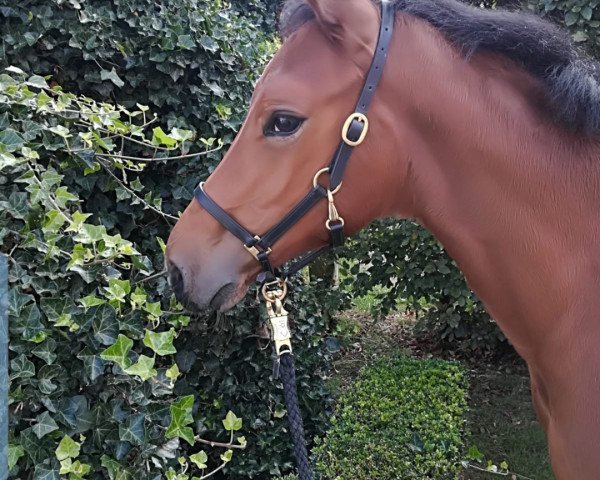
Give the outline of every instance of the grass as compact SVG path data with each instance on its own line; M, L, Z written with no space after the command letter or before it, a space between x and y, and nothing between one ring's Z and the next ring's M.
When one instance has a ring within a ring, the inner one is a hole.
M470 385L468 425L472 436L466 441L471 445L476 445L484 457L483 468L489 459L497 465L504 461L508 463L511 474L502 476L478 471L472 468L465 469L461 474L461 480L490 480L506 478L510 480L530 479L535 480L554 480L548 460L546 439L532 409L527 371L522 361L514 357L495 364L465 364L470 374ZM379 358L400 352L422 357L432 357L433 353L417 343L412 333L412 322L399 314L391 315L380 321L375 321L367 315L364 308L346 313L338 319L336 332L343 349L335 358L335 373L328 383L335 396L352 384L359 369Z
M498 466L503 460L508 463L510 471L517 475L516 480L523 477L538 480L554 480L548 459L546 438L536 418L532 407L527 372L521 361L514 361L507 365L487 365L478 367L471 372L470 412L468 422L472 436L471 441L484 455L486 460L491 460ZM493 480L501 477L488 473L478 472L473 469L468 469L461 474L463 480Z

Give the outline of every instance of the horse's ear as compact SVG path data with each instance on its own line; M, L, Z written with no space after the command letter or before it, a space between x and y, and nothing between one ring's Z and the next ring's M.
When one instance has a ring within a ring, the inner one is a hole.
M376 39L372 36L379 22L379 17L377 9L371 0L306 0L314 11L316 19L325 34L333 41L354 48L355 46L346 42L353 41L358 41L363 45L374 46Z

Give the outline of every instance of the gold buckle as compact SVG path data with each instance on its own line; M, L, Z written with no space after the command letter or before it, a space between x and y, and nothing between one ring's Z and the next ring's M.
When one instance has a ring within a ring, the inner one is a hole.
M329 168L327 167L316 172L313 179L313 185L315 188L319 185L318 182L319 177L323 174L327 172L329 172ZM331 194L335 194L339 191L341 187L343 182L339 182L341 183L332 191L328 189L328 192L331 192Z
M369 126L369 122L367 116L361 113L354 112L346 120L342 129L342 140L348 145L354 147L360 145L364 140L368 132ZM354 120L356 120L364 124L363 129L359 137L356 141L350 140L348 137L349 128Z
M276 352L278 357L285 353L292 353L291 336L288 319L288 313L283 307L283 301L287 294L287 283L281 279L277 279L273 282L267 283L262 287L262 293L267 305L267 312L270 323L272 338L275 344Z
M262 251L258 249L255 245L249 246L245 245L244 243L244 247L258 262L258 254ZM262 239L257 235L253 237L258 242ZM267 255L271 253L272 249L268 248L265 252Z

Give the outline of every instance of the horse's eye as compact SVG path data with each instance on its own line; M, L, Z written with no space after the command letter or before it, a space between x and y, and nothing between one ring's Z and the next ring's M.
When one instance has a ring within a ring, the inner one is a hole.
M275 113L270 119L265 126L264 133L267 136L288 136L296 132L305 120L289 114Z

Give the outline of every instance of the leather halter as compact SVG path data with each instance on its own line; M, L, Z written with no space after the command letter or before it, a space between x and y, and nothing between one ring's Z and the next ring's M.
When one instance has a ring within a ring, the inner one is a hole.
M393 31L395 17L393 4L388 0L381 0L381 20L378 40L370 68L354 112L347 119L342 129L342 139L328 167L321 170L315 175L312 189L273 227L261 236L252 234L205 193L202 182L195 190L194 196L204 209L241 241L250 254L260 263L262 270L259 280L265 280L268 275L278 275L270 263L269 256L276 241L289 230L310 210L322 199L328 199L330 203L330 216L326 223L330 236L330 244L307 254L296 261L283 276L285 278L297 272L327 250L342 245L345 240L343 219L339 218L333 204L333 196L341 186L344 172L354 148L362 143L368 131L369 125L366 114L374 96L384 68ZM329 189L318 183L318 177L325 172L329 172ZM332 218L331 207L335 213Z

